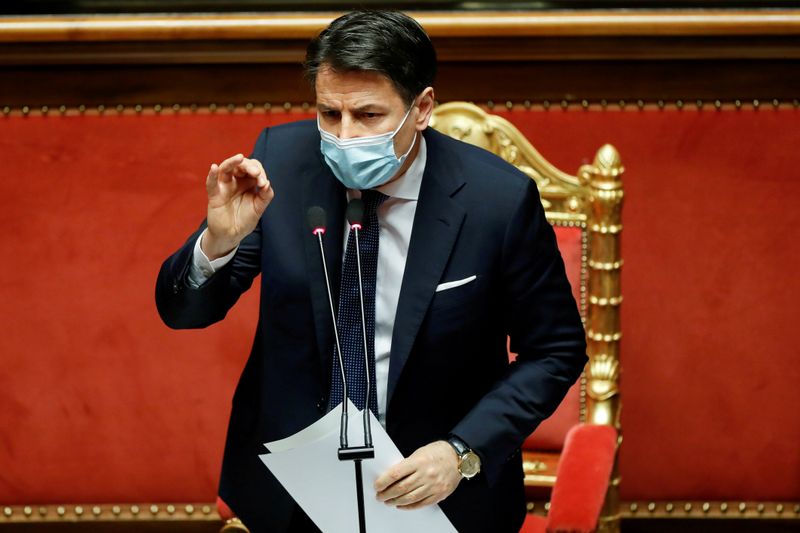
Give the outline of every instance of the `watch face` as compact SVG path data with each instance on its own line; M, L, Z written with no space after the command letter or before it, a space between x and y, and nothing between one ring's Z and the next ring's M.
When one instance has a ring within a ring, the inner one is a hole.
M459 469L462 475L466 478L470 478L479 473L481 464L479 456L473 452L471 450L461 458Z

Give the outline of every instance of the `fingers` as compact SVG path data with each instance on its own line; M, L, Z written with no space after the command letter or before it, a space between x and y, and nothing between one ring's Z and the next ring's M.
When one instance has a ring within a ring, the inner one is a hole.
M416 471L416 467L414 463L411 459L404 459L386 471L375 481L374 486L376 492L380 493L396 482L406 477Z
M432 496L428 487L421 485L394 498L385 501L386 504L394 505L398 507L412 505L418 503Z
M398 505L397 509L407 510L411 510L420 508L428 505L432 505L437 503L441 500L438 495L431 495L421 500L407 505Z
M254 211L260 216L264 211L274 197L274 191L271 186L270 182L267 179L264 186L256 189L256 194L254 197Z
M378 500L394 504L397 499L419 488L423 485L421 478L416 471L409 475L393 483L383 490L378 492L376 496Z
M245 158L233 168L233 176L239 179L246 178L256 180L256 187L262 188L266 185L267 177L262 165L258 160Z
M211 165L206 181L207 192L210 196L222 192L225 197L239 194L252 189L258 197L258 201L268 203L273 194L269 191L270 185L266 173L260 161L246 158L241 154L237 154L220 163Z
M220 180L225 181L229 181L234 176L234 172L237 166L238 166L245 160L244 156L240 153L233 156L223 161L219 166Z

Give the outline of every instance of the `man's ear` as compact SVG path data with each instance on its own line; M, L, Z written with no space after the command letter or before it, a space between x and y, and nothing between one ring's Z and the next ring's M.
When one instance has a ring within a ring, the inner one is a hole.
M433 87L428 87L423 90L417 98L416 104L419 110L415 123L417 131L424 131L428 126L435 102L434 91Z

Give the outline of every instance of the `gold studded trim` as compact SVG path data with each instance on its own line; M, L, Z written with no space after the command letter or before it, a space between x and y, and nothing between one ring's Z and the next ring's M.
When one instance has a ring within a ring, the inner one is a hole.
M588 308L586 303L589 301L588 292L588 277L589 273L588 264L589 243L587 225L585 221L578 221L570 219L566 220L553 215L558 215L561 213L546 212L547 219L555 226L569 228L580 228L581 232L581 246L580 267L579 308L582 321L585 326ZM587 381L586 372L582 372L580 377L579 392L579 419L581 423L586 422L587 416ZM535 484L544 484L551 487L555 479L555 475L551 475L552 479L537 479ZM529 479L526 472L526 481L533 481L533 477Z
M620 510L622 518L657 518L662 519L666 518L683 519L689 518L732 519L781 519L800 520L800 502L771 502L749 501L691 501L677 500L675 501L644 501L623 503Z
M620 340L622 336L622 332L615 332L607 334L598 333L591 329L587 331L587 337L594 341L601 342L615 342Z
M0 101L0 112L6 116L28 115L33 116L127 115L188 114L208 114L221 113L236 114L278 112L298 112L307 113L315 107L310 102L257 103L201 103L136 104L65 105L61 104L38 106L14 106L4 105ZM557 110L568 111L591 110L631 111L662 110L728 111L743 109L786 110L800 108L800 99L786 100L743 100L737 99L729 101L713 100L637 101L610 101L606 100L592 101L585 100L579 101L570 100L554 101L549 100L516 102L508 101L500 103L490 100L480 105L489 110Z
M620 224L592 224L590 228L592 232L604 234L617 234L621 232L624 227Z
M603 297L591 296L589 300L592 304L605 307L608 306L618 306L622 304L623 298L622 296L612 297L607 298Z
M4 506L0 521L0 526L4 523L50 522L68 522L95 521L104 522L127 521L219 521L220 517L214 503L150 503L128 504L90 504L54 505L34 505Z
M622 502L617 518L628 519L776 519L800 520L800 502L733 501L695 501L678 500L674 501L650 501ZM550 502L540 501L527 502L527 511L532 514L546 515L550 506Z
M121 104L109 105L100 104L92 106L82 105L74 106L60 105L33 107L29 106L13 107L7 105L0 107L0 112L6 116L85 116L156 115L197 114L221 114L284 113L288 112L307 113L313 108L308 102L285 102L281 103L211 104L181 104L177 103L166 105L159 104L147 105L136 104L132 105L125 105Z

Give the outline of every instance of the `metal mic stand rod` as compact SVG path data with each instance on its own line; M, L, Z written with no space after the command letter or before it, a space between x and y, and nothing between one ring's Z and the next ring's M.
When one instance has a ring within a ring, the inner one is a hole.
M356 491L358 511L359 529L359 533L366 533L366 526L364 496L363 478L362 473L362 460L374 458L374 448L371 446L364 446L360 447L340 448L338 453L339 461L353 460L354 464L356 480Z

